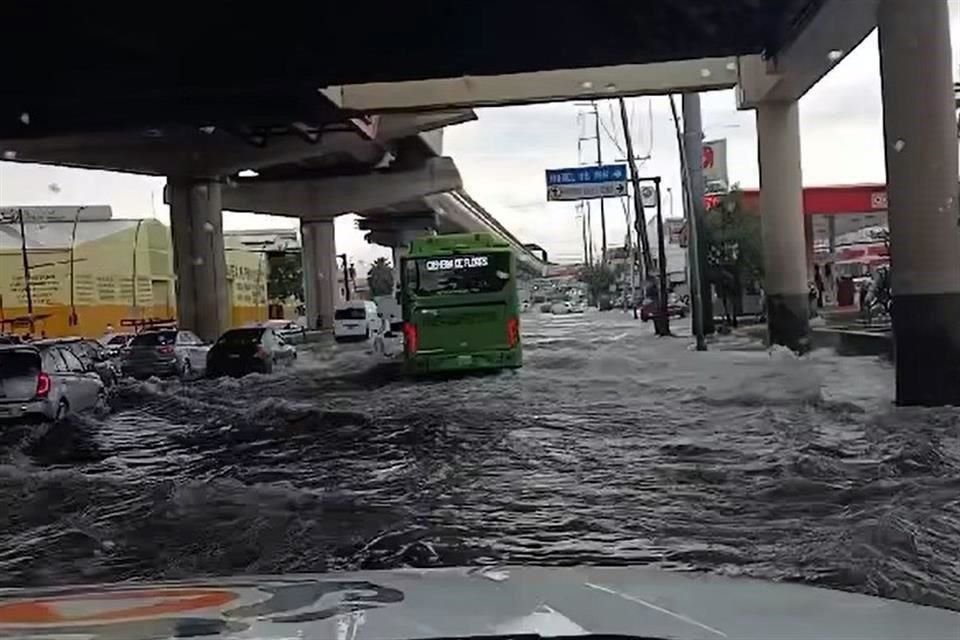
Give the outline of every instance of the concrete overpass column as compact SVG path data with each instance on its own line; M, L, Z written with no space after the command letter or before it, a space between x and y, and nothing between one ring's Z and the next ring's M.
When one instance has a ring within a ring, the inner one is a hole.
M891 233L891 268L896 369L896 402L901 405L960 405L960 247L957 139L951 71L951 49L947 0L881 0L878 12L889 222Z
M307 324L312 328L329 329L333 328L333 316L337 300L339 299L334 220L324 220L315 222L301 221L302 253Z
M231 325L230 307L222 225L221 188L219 183L189 179L169 178L168 191L174 266L176 277L176 298L178 323L184 329L191 330L204 340L215 340Z
M771 344L780 344L802 353L809 349L809 312L807 270L807 252L805 240L798 105L796 101L762 102L757 105L757 121L760 179L760 203L765 270L765 286L769 340Z
M392 263L394 290L396 292L400 286L401 282L401 261L404 256L406 256L409 250L409 245L404 245L398 244L391 247L392 253Z
M415 228L399 229L395 232L393 242L391 246L393 263L394 283L395 292L400 287L401 279L400 263L402 258L408 254L410 245L414 239L427 235L436 234L434 229Z

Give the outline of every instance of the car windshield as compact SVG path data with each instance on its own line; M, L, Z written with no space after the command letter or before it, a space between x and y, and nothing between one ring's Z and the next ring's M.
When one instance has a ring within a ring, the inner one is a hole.
M254 345L259 343L264 332L264 328L250 328L246 329L239 329L229 331L219 338L216 344L229 347L236 346L245 346Z
M960 640L960 0L635 0L255 3L20 2L4 2L0 95L0 333L18 341L1 349L42 350L39 366L20 355L0 357L0 638L333 638L337 640L538 637ZM90 338L110 345L91 358Z
M165 331L163 332L145 332L134 337L130 342L130 347L139 347L156 346L173 345L176 341L177 331Z
M505 287L510 278L510 257L507 252L432 258L409 260L407 264L408 286L412 292L419 296L443 295L461 293L490 293L500 291Z

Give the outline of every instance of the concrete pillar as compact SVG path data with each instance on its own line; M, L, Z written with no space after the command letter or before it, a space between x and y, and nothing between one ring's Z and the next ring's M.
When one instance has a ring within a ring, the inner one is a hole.
M168 193L176 288L177 317L180 328L192 331L205 340L214 341L232 324L222 225L221 188L219 183L187 179L171 178L168 182Z
M396 292L399 288L401 284L401 261L403 257L407 255L410 246L406 244L398 244L391 247L392 255L392 263L394 290Z
M798 105L796 101L783 102L761 102L757 108L757 124L760 178L760 205L764 254L769 343L784 345L798 352L809 350L809 313L806 248L804 222Z
M896 402L901 405L960 405L960 247L957 139L951 71L951 49L947 0L881 0L878 12L889 223L891 234L891 267L896 368Z
M813 220L813 216L803 215L805 252L806 262L806 275L808 283L813 280L815 260L815 237Z
M828 242L829 252L831 255L831 260L835 259L834 253L836 252L836 216L832 214L827 216L828 230Z
M314 222L301 221L303 274L307 324L310 328L332 329L334 309L339 298L339 290L335 241L334 220Z

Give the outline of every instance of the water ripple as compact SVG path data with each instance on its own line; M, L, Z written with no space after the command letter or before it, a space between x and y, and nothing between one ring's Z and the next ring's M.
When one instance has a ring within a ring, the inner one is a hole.
M526 366L521 371L416 382L402 378L393 364L373 364L363 352L303 354L298 369L238 380L124 383L106 420L81 417L50 431L7 429L0 436L0 584L15 586L97 580L498 563L642 565L799 581L960 609L960 412L954 409L893 409L889 402L891 369L881 361L816 353L803 359L745 348L733 339L705 354L691 353L684 339L659 339L616 312L575 318L530 317L524 326Z

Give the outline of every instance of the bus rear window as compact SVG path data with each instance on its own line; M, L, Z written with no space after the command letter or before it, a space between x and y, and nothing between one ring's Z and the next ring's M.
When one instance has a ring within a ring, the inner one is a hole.
M407 261L407 285L410 292L420 296L466 293L491 293L503 290L510 279L510 253L495 253L494 254L466 255L412 259Z

